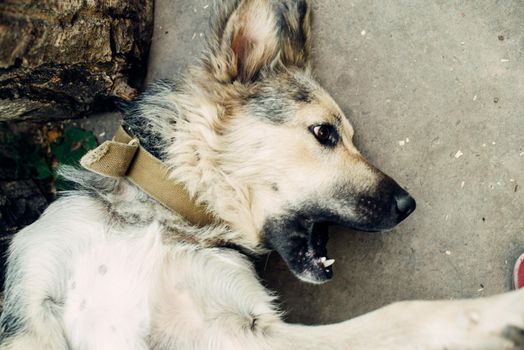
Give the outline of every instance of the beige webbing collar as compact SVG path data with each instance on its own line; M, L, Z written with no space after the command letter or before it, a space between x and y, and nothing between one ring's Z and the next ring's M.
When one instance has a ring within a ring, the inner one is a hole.
M121 126L111 141L107 141L85 155L81 160L81 165L86 169L107 177L126 177L150 196L168 208L180 214L191 223L203 227L216 221L206 210L204 206L196 204L182 184L169 179L169 170L162 162L139 145L138 139L131 137Z

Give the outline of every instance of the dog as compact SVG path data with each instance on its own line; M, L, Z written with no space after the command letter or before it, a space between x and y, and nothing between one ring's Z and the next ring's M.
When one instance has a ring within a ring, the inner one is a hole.
M1 350L186 349L403 349L494 349L524 349L524 293L516 292L485 299L428 302L418 301L400 302L352 320L333 325L305 326L284 323L273 294L261 286L248 255L262 254L270 250L277 251L295 275L305 282L321 284L332 278L334 260L327 255L326 242L328 224L336 224L364 231L390 230L415 210L415 200L397 183L367 162L351 142L354 132L343 112L311 75L311 5L309 0L223 0L215 4L207 50L201 61L181 82L160 82L125 110L124 127L115 138L81 160L86 169L63 168L61 174L76 185L50 206L38 221L16 234L9 249L4 310L1 319Z

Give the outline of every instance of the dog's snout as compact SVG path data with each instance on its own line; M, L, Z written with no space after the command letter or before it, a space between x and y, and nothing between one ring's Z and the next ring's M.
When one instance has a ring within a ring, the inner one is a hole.
M405 191L400 188L394 196L396 208L401 220L405 219L407 217L414 211L416 207L416 203L413 197L412 197Z

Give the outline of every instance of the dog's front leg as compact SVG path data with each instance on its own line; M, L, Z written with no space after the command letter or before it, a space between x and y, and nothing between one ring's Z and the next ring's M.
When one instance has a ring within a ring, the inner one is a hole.
M445 350L487 350L524 349L524 292L515 292L489 298L468 300L427 302L423 301L400 302L349 321L333 325L314 327L284 325L278 330L279 344L273 348L288 349L339 349L362 350Z
M217 249L192 250L183 248L174 253L166 262L153 297L150 343L152 349L288 350L292 349L333 350L487 350L524 349L524 291L511 293L484 299L449 301L417 301L397 303L349 321L325 326L305 326L285 324L273 305L273 298L260 284L249 262L233 251Z

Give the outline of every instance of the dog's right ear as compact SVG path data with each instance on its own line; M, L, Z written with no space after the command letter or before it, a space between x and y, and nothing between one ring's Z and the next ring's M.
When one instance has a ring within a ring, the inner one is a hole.
M286 66L293 66L304 69L310 68L311 44L311 32L312 20L310 0L285 0L278 2L278 11L277 15L279 19L279 27L281 42L281 61Z
M224 83L238 81L242 83L248 83L256 80L261 70L265 67L270 66L277 57L280 44L277 17L270 0L224 0L215 2L215 17L212 24L212 30L209 40L209 52L204 59L204 64L211 74L219 81Z

